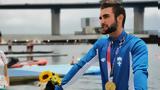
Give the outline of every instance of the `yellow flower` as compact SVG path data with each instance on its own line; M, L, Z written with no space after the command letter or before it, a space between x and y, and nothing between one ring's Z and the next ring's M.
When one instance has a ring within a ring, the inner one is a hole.
M53 85L61 85L61 79L58 74L54 74L51 78L51 81Z
M41 83L45 83L49 81L50 80L52 76L52 72L48 71L44 71L42 72L41 72L39 76L39 80Z

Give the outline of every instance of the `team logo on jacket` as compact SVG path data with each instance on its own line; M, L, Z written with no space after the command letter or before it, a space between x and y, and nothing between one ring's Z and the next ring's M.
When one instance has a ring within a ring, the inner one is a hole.
M107 59L103 58L102 57L101 62L105 62L105 60Z
M117 57L117 63L119 67L121 66L122 62L122 57Z

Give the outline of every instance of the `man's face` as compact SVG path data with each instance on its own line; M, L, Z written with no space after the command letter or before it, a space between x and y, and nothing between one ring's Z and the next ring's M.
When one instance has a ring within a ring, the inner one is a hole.
M100 18L99 16L101 26L102 28L102 34L109 34L115 31L116 31L117 27L117 25L114 15L112 8L113 7L110 7L102 9L100 11Z

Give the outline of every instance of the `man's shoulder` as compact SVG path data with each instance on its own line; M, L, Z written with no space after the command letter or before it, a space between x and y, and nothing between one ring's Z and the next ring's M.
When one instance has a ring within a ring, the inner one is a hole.
M99 44L106 43L107 42L109 37L107 35L103 35L99 37L97 41L97 43L101 43Z
M103 45L105 45L108 41L108 36L104 35L100 36L96 42L95 41L94 46L99 47L103 47Z
M107 35L103 35L99 37L98 40L101 41L105 41L110 37Z
M141 47L146 47L146 43L140 38L132 34L129 34L128 37L128 42L131 42L129 43L131 48L136 47L143 46Z
M132 43L136 42L134 43L138 42L142 42L145 43L142 39L132 34L128 34L128 40L132 42Z

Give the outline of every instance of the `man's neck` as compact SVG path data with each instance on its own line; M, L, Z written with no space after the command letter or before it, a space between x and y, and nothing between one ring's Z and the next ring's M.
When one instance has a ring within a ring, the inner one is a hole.
M118 39L118 38L121 34L123 30L121 29L123 28L118 28L116 31L110 34L109 35L114 38L114 40Z

